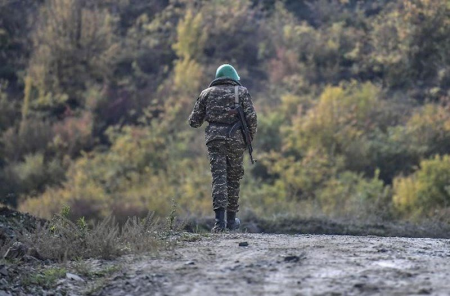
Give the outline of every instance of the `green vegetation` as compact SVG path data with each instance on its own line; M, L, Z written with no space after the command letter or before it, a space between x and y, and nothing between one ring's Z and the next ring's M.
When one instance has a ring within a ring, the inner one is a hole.
M164 248L166 243L165 239L169 232L159 225L157 220L150 215L143 219L137 218L128 218L122 227L110 216L97 223L92 226L87 225L83 217L75 223L61 215L55 215L52 220L32 231L21 234L18 240L38 250L39 256L43 258L59 261L71 260L83 258L97 258L110 259L125 254L132 253L155 252L159 249Z
M54 268L50 268L46 269L41 272L34 273L23 279L23 283L25 286L34 285L39 286L45 289L49 289L54 287L56 284L57 280L58 280L65 277L67 272L64 268L60 268L56 267Z
M252 95L259 115L259 132L255 141L257 166L247 168L242 191L242 209L268 216L282 213L309 217L316 216L390 220L436 218L449 223L450 177L450 3L446 0L393 0L371 1L341 0L232 1L148 0L18 0L0 2L0 202L49 219L66 205L72 208L67 218L80 223L70 226L78 236L89 223L78 218L101 220L113 214L123 224L129 216L145 217L150 211L159 217L169 217L169 228L174 222L173 200L177 207L177 216L209 215L211 211L209 166L201 132L189 128L186 121L197 95L213 78L217 66L224 63L233 64Z

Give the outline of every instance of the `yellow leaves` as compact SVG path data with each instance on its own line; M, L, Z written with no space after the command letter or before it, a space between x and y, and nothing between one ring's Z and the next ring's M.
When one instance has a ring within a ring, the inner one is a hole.
M324 150L311 148L305 154L301 160L297 160L293 157L287 157L274 152L266 156L265 164L269 169L270 173L279 176L278 184L286 194L285 198L288 200L294 200L307 199L314 196L314 191L321 187L324 181L332 177L341 166L340 160L330 157Z
M394 181L395 194L393 197L393 201L394 205L399 212L406 214L409 212L417 211L419 209L415 209L415 205L417 204L417 197L416 193L417 191L416 184L415 180L411 177L407 178L396 178Z
M177 61L175 65L174 74L174 83L176 88L187 94L191 94L198 91L200 88L200 83L202 82L203 68L194 60L189 57L186 57Z
M202 82L203 69L197 61L197 59L203 55L203 51L206 38L206 33L202 25L203 21L202 13L197 13L194 17L192 10L188 10L184 19L180 21L177 27L177 42L172 46L179 58L175 63L174 76L174 80L175 88L182 94L190 96L199 91L201 82Z
M438 156L431 159L421 161L420 168L412 175L408 177L399 177L394 180L394 191L393 202L396 209L399 213L412 218L417 218L421 215L433 215L434 211L447 206L450 202L450 155Z
M446 139L450 139L450 110L446 107L441 106L434 104L426 104L423 108L411 116L407 123L407 130L412 141L417 144L425 146L428 145L439 145L440 140L445 143ZM442 148L445 149L444 145Z
M28 199L21 205L21 209L43 217L50 218L53 214L58 213L63 206L67 205L71 206L74 217L101 218L108 215L113 211L117 216L133 213L144 213L148 211L154 211L160 217L166 216L170 212L171 200L174 199L178 206L185 212L205 215L211 211L211 195L210 183L211 179L207 157L195 158L182 158L183 148L180 148L180 141L171 142L167 137L162 137L157 127L126 127L121 130L109 131L112 147L106 152L93 152L87 153L73 162L67 173L66 180L58 187L49 188L37 199Z
M119 47L115 33L116 20L106 9L94 8L88 6L85 1L71 0L48 0L40 7L39 22L36 22L32 36L34 44L34 49L28 69L29 83L38 90L38 99L34 102L35 107L56 109L69 98L76 101L81 107L84 103L82 99L84 88L94 80L100 81L112 75L111 68L118 54Z
M287 116L291 115L302 115L306 108L304 107L308 107L313 103L307 98L298 96L289 93L282 96L281 97L281 104L280 109L281 113Z
M333 150L339 147L345 147L368 130L372 129L371 120L376 121L372 114L376 114L376 109L381 106L378 98L379 94L379 89L375 86L369 83L359 85L354 82L345 86L337 87L327 87L321 95L318 104L310 109L306 116L297 118L293 123L292 133L291 137L300 137L295 142L315 147L322 147ZM288 142L293 140L288 138Z
M192 10L188 10L184 19L180 21L177 27L177 42L173 46L173 48L176 52L178 57L182 59L186 59L197 58L201 56L206 39L206 33L202 25L203 20L202 13L197 13L194 17Z

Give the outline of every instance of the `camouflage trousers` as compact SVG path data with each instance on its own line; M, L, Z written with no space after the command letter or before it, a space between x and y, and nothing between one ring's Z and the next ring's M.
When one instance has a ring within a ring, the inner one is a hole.
M212 190L213 206L214 210L221 208L223 208L231 212L238 212L239 208L238 199L239 201L240 181L244 176L243 159L243 154L245 150L245 145L240 141L233 139L227 140L216 140L207 144L212 176Z

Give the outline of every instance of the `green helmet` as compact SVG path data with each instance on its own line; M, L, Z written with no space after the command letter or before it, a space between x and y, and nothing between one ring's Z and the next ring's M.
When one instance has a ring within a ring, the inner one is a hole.
M240 79L240 78L237 72L234 68L234 67L228 64L223 64L217 69L216 74L216 78L226 77L229 78L239 81Z

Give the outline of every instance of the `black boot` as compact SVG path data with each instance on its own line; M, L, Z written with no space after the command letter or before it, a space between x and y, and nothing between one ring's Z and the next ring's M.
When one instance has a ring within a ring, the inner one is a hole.
M224 231L226 226L225 219L225 210L222 208L215 210L215 224L211 231L211 232L216 233L222 232Z
M231 230L231 231L239 229L240 225L240 221L237 217L236 219L236 212L233 212L227 211L227 229Z

